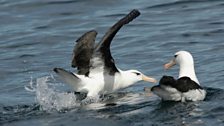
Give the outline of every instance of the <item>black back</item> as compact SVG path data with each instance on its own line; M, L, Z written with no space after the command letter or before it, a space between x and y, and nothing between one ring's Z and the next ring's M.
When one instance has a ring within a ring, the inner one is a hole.
M179 91L182 92L186 92L190 90L197 89L202 89L202 87L196 83L196 82L192 80L188 77L182 77L176 80L173 77L169 76L163 76L160 81L159 84L162 85L169 86L175 88Z
M196 83L196 82L192 80L188 77L182 77L178 79L177 82L177 89L182 92L186 92L190 90L197 89L202 89L202 87Z

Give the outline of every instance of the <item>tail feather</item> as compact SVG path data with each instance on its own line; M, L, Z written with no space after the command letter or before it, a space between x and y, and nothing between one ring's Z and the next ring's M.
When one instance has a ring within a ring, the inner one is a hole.
M57 76L58 74L60 78L75 89L76 90L81 86L82 86L80 83L81 79L80 81L80 78L79 78L71 72L69 72L61 68L55 68L53 69L56 74L57 72Z

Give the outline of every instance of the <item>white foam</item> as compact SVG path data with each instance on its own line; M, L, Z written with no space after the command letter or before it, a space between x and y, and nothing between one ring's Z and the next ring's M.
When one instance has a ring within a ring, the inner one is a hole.
M35 92L36 96L36 101L40 104L42 109L46 111L50 111L55 110L60 111L64 109L69 109L74 108L80 105L81 104L76 101L76 97L74 93L73 92L69 93L65 92L61 92L57 90L56 90L55 86L58 85L55 81L53 77L54 76L44 76L46 77L37 78L36 81L36 85L34 86L32 77L31 79L29 88L27 85L25 88L26 90L31 92Z
M33 83L33 79L31 75L31 80L29 84L29 86L25 86L24 88L26 88L24 89L30 92L35 92L36 91L34 86Z

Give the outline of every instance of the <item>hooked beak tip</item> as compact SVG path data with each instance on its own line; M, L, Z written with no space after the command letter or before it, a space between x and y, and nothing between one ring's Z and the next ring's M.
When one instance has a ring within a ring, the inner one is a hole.
M157 80L155 79L154 78L153 83L157 83Z
M142 80L153 83L157 83L157 80L154 78L143 75Z
M166 70L170 68L168 64L164 64L163 68Z

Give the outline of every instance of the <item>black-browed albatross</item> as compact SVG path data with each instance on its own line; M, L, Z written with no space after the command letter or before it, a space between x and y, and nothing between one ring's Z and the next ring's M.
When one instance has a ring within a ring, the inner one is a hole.
M177 64L180 66L179 73L179 77L176 81L173 77L169 76L163 76L160 80L159 85L157 85L151 88L151 91L160 97L164 100L175 101L179 101L183 102L188 101L195 101L204 100L204 99L206 95L206 91L201 87L199 82L196 76L194 67L194 63L192 55L189 52L185 51L180 51L176 52L173 59L168 63L163 66L165 67L163 68L168 69Z
M87 93L87 98L99 96L99 95L109 93L131 86L137 82L142 80L155 83L156 81L153 77L148 77L140 72L136 70L130 70L124 71L116 67L112 56L110 50L110 46L111 42L116 34L123 25L127 24L140 15L140 12L137 10L132 10L130 13L120 20L109 29L104 36L100 42L95 46L95 40L97 33L95 30L89 31L83 35L76 41L77 43L73 51L72 67L77 68L78 72L76 73L69 72L61 68L54 68L54 71L67 83L73 87L74 91Z

